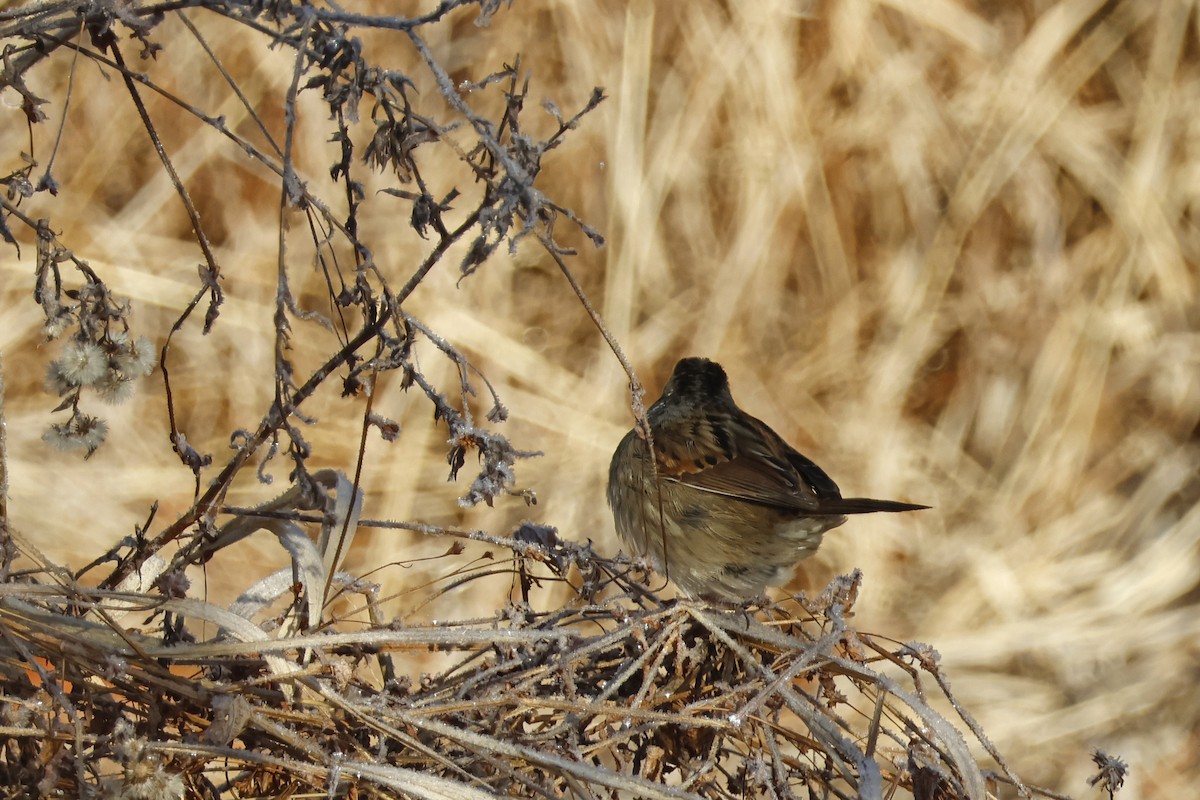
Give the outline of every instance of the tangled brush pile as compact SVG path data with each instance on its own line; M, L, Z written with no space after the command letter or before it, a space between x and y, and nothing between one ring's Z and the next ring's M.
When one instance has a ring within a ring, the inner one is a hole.
M640 580L639 564L598 557L590 548L561 541L549 530L525 525L510 539L463 533L511 550L516 600L486 619L343 626L328 620L305 599L320 596L322 544L347 521L331 500L322 536L285 570L255 585L229 611L159 587L150 593L81 588L66 571L43 563L39 578L14 573L14 541L0 593L6 746L0 757L0 775L5 786L35 788L42 796L171 797L342 796L485 797L489 796L707 798L817 796L890 798L902 789L919 798L984 798L1001 782L1027 792L950 693L931 647L893 643L855 630L849 623L861 576L839 578L814 600L799 597L760 608L718 608L686 601L662 600ZM370 598L377 587L339 572L332 582L331 601L348 592ZM538 609L530 600L549 582L571 587L568 602ZM432 650L446 654L446 668L416 676L411 667ZM978 766L961 727L1002 766L996 773ZM216 543L247 527L241 517L224 528ZM958 722L934 710L935 697L950 703ZM449 581L436 591L461 591L468 578ZM280 534L279 515L256 523ZM336 492L349 486L326 474Z

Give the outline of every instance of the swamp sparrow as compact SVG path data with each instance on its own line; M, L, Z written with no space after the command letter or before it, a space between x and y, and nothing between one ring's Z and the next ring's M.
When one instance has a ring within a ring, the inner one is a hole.
M611 461L607 494L620 538L636 555L644 556L688 595L733 602L759 596L767 586L786 582L795 564L816 551L825 532L846 522L846 514L919 510L928 506L864 498L843 498L837 485L817 465L791 447L766 424L742 411L732 398L726 373L719 364L699 357L679 360L659 399L648 409L647 418L654 451L653 467L644 431L635 426L619 443Z

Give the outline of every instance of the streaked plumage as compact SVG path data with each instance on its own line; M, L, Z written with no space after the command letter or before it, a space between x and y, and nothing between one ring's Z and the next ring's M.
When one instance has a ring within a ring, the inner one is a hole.
M817 465L784 442L769 426L737 408L721 365L703 358L684 358L676 366L660 397L646 412L654 447L656 470L651 470L648 445L638 428L630 431L618 445L610 465L608 497L620 539L637 555L644 555L690 596L735 601L760 595L767 586L785 583L796 563L816 551L826 531L844 523L848 514L918 510L927 506L865 498L843 498L837 485Z

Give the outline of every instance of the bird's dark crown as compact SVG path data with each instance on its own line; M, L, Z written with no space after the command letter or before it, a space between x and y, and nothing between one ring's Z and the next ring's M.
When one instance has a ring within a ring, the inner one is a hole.
M678 395L696 399L725 397L729 396L729 382L724 369L717 363L706 358L690 357L680 360L676 365L671 376L663 390L663 397Z

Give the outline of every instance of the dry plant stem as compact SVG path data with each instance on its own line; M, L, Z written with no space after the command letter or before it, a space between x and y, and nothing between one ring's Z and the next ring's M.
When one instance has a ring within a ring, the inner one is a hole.
M258 751L196 743L182 744L160 740L147 743L150 749L163 754L172 754L179 758L186 758L193 754L205 755L212 759L222 759L230 763L274 767L282 773L308 776L314 785L327 784L336 789L340 782L339 775L346 775L350 781L360 776L384 788L410 796L432 800L439 798L461 797L465 800L495 800L495 793L478 791L418 770L394 768L363 760L339 758L320 751L310 754L312 761L266 755ZM286 732L284 726L271 726L269 730L272 734Z
M8 539L9 516L8 509L9 474L8 469L7 420L5 404L6 390L3 354L0 352L0 546L4 545Z
M168 356L174 335L179 332L206 295L214 291L208 286L202 286L193 296L183 311L174 321L160 349L158 365L163 377L164 393L168 418L169 437L173 450L187 463L185 452L180 439L180 433L177 422L175 401L172 389ZM200 463L188 464L193 469L195 480L194 497L198 497L200 492Z
M887 696L886 692L881 692L877 698L869 729L869 734L867 745L864 750L868 756L873 757L876 752L883 714L886 707L886 700Z
M478 116L462 99L449 76L435 59L422 38L411 28L404 31L435 78L442 96L452 108L468 120L493 158L503 166L505 173L519 186L528 211L535 212L542 205L542 196L533 186L533 179L522 165L511 158L509 150L496 139L490 122ZM534 223L531 218L526 224Z
M261 164L282 179L286 173L283 162L273 160L247 140L230 130L223 119L209 116L197 107L152 82L143 74L131 70L97 52L81 47L66 39L57 43L68 47L102 65L121 73L124 80L141 84L223 135L236 145L242 153ZM322 218L332 228L349 240L354 241L353 235L338 219L327 204L319 197L309 192L305 184L297 182L294 187L302 193L304 203L320 211ZM278 154L278 145L268 136L269 143ZM252 117L256 113L247 106L246 110Z
M976 720L958 700L952 691L936 660L924 657L922 653L910 648L910 654L923 671L933 676L943 694L985 750L1003 770L1005 780L1015 787L1022 797L1032 797L1031 790L1019 778ZM854 633L853 640L859 645L872 649L889 661L909 673L917 684L920 696L924 701L924 693L920 691L919 675L915 667L899 659L879 646L871 637L864 638ZM1045 790L1037 790L1041 794L1046 794ZM932 746L934 742L926 742Z
M389 530L404 530L431 536L456 538L478 542L510 550L517 556L533 560L542 560L546 554L539 544L510 537L500 536L478 529L463 529L418 522L367 519L359 521L358 526L362 528L375 528ZM663 601L648 592L638 597L642 603L650 603L657 607L665 605ZM612 559L612 563L628 568L634 566L633 561L626 559ZM571 543L564 543L565 547L582 551L584 547ZM307 521L320 522L319 518Z
M409 31L439 21L448 13L458 7L475 4L474 0L441 0L437 8L425 15L413 18L385 17L357 14L336 9L311 8L310 13L323 22L390 30Z
M478 221L478 212L474 212L447 236L442 237L402 290L397 294L394 303L385 303L377 312L377 317L333 356L293 393L287 412L277 406L273 407L256 432L242 447L190 510L156 538L148 541L146 547L122 561L110 576L101 583L102 588L112 588L138 568L142 561L179 536L218 503L235 475L252 455L273 435L293 412L337 369L364 345L375 338L393 316L393 311L442 257L452 244L462 237ZM172 333L177 330L203 294L203 289L172 329ZM187 563L185 552L181 551L176 563ZM169 342L164 344L162 366Z
M45 37L52 35L48 31L74 30L80 19L80 7L78 3L64 2L62 3L46 3L37 8L31 8L27 5L0 14L0 21L11 19L17 20L11 27L0 29L0 38L27 37L34 34ZM129 7L128 12L131 17L153 17L180 9L205 5L206 0L173 0L175 1L147 5L143 7ZM48 55L39 50L33 54L41 56ZM41 17L45 22L38 22L33 17ZM22 65L22 71L28 69L30 65Z
M163 376L170 426L170 440L174 449L187 464L190 460L182 443L176 422L174 405L167 362L167 356L171 338L195 308L206 293L211 294L212 302L205 328L206 332L211 325L221 301L219 282L221 271L204 230L197 210L168 156L128 69L114 36L107 44L146 131L190 219L196 240L204 256L208 268L202 272L203 288L199 291L171 330L161 350L159 363ZM199 465L192 463L195 480L195 493L199 494L200 484Z
M510 759L537 765L558 774L572 774L586 782L629 793L633 796L668 800L676 798L692 798L692 794L661 784L599 768L587 763L581 763L492 737L487 737L403 710L396 710L395 715L398 720L417 730L423 730L454 742L477 752L504 756ZM338 696L326 682L311 682L310 687L332 701ZM350 702L345 698L338 698L342 702Z
M227 760L230 764L263 765L276 767L287 772L310 777L314 782L327 780L329 773L326 754L317 753L318 759L311 761L304 761L293 758L285 758L250 749L211 745L198 742L187 743L159 740L147 742L153 751L185 758L194 753ZM297 737L294 743L298 751L302 751L303 740ZM282 732L287 730L281 726L275 726L275 730Z
M1012 783L1022 797L1032 798L1031 792L1015 773L975 719L966 708L961 705L950 689L947 681L940 668L935 664L927 666L944 695L961 718L965 722L972 733L994 760L999 764L1008 780Z
M403 287L395 293L395 307L400 307L432 269L440 260L441 256L449 246L460 238L478 222L480 213L476 210L457 228L448 235L442 238L438 249L415 270Z
M827 676L835 666L866 692L880 692L910 707L894 712L900 728L913 712L949 750L947 778L961 776L968 797L977 798L954 741L930 718L931 710L860 663L831 654L847 632L838 609L817 615L815 636L787 620L764 625L742 613L678 604L641 613L618 602L537 613L529 609L497 626L497 618L440 625L300 636L276 641L247 622L244 642L224 639L170 645L142 632L116 631L106 609L128 611L130 602L192 619L226 620L229 612L189 599L152 599L139 594L47 586L0 585L0 629L38 647L27 655L75 665L66 674L78 686L80 673L120 656L131 662L114 691L135 692L137 686L202 705L208 692L223 692L219 676L205 690L189 679L180 688L159 658L176 665L247 661L255 667L228 689L249 700L244 728L256 732L246 741L273 741L327 771L333 783L367 758L376 763L396 755L402 767L416 755L443 780L461 780L468 793L482 778L468 763L538 795L569 784L588 792L603 787L638 797L729 797L729 792L714 789L713 776L735 777L724 762L734 754L763 752L784 785L803 779L837 797L879 797L900 777L856 745L868 735L838 715L827 701L810 696L792 681L811 671ZM323 665L333 665L346 654L432 648L451 648L465 654L464 666L427 680L419 693L345 689L327 677ZM642 752L663 731L703 731L716 739L688 757L681 785L664 787L661 776L596 766L615 752ZM332 716L338 729L371 730L374 743L337 740L329 724ZM279 709L273 683L282 682L306 703ZM64 619L45 609L66 602L100 616ZM320 662L299 671L290 662L311 647ZM700 672L682 671L679 659L696 647ZM261 660L281 659L282 671L263 675ZM227 766L244 762L241 755L221 756ZM513 721L531 728L511 736ZM780 721L775 697L789 713ZM730 687L720 687L721 675L732 677ZM395 766L377 774L385 782ZM583 632L594 623L600 634ZM806 724L797 731L793 716Z
M72 54L72 61L68 73L67 89L64 97L62 113L50 154L46 162L46 166L40 183L47 186L52 180L52 174L53 166L60 149L72 100L74 83L78 64L79 51L77 47ZM84 26L81 21L78 34L82 35Z
M599 313L587 297L582 287L562 258L560 249L546 233L539 231L538 236L540 242L558 266L590 318L620 362L628 377L631 397L631 409L637 426L647 445L652 475L659 492L658 505L658 529L662 534L661 544L664 565L671 562L668 545L661 492L663 487L657 480L657 461L653 434L647 419L644 401L645 390L615 337L608 329ZM670 578L669 569L664 567L668 574L664 574L664 581Z
M868 671L861 665L828 653L822 656L830 663L852 674L868 674L873 683L899 699L920 716L947 749L969 796L974 800L986 798L986 788L982 773L972 758L962 736L921 699L901 687L885 675ZM777 675L764 664L759 663L730 633L735 632L754 641L782 648L782 652L798 652L808 649L803 643L778 633L745 615L715 614L696 606L688 606L689 613L716 637L749 663L757 664L764 678L775 683ZM810 726L811 731L832 737L827 743L860 769L864 766L856 748L849 745L831 725L839 724L813 712L813 706L799 697L790 685L776 684L786 705Z
M277 143L250 100L210 46L206 39L195 26L188 15L181 10L176 15L197 41L231 90L235 93L248 115L254 122L256 126L277 157L282 157L282 153ZM226 130L221 130L228 136L233 136Z
M188 511L154 539L148 540L145 547L123 559L111 575L101 582L101 587L111 589L139 567L144 560L181 535L189 527L219 504L232 479L251 457L280 427L293 412L337 369L342 365L362 346L375 338L392 316L391 307L383 307L376 318L317 370L295 392L287 409L274 405L256 431L239 449L237 453L222 470L207 490ZM185 550L176 558L186 560Z
M537 235L543 247L555 262L566 279L591 320L623 367L629 379L635 417L639 420L643 420L645 415L643 400L645 392L631 364L614 336L605 324L600 314L589 300L580 284L562 257L561 250L545 232L539 231Z
M274 325L274 386L276 407L287 407L294 379L285 351L289 346L290 334L289 311L296 315L295 303L290 290L287 269L287 254L288 210L300 201L299 181L294 164L294 140L297 117L295 104L305 56L304 48L297 48L294 66L284 105L285 131L283 161L284 172L280 188L280 201L277 231L278 241ZM308 41L312 23L312 16L306 14L299 41ZM290 428L286 422L283 427Z
M478 776L472 775L433 748L426 745L402 729L382 718L371 709L354 704L331 688L325 681L311 680L309 684L310 688L330 702L334 707L341 708L347 715L367 728L375 731L405 746L410 747L470 782L487 786Z
M117 66L120 70L123 80L145 129L162 164L183 204L192 226L196 240L203 254L209 273L209 280L215 281L219 279L221 272L207 235L204 230L199 214L187 190L175 169L169 157L137 89L114 37L108 44L109 49Z
M852 744L841 735L825 716L813 712L813 708L802 700L787 686L783 686L769 667L760 663L720 625L717 617L700 608L689 606L688 610L694 619L706 628L720 641L740 656L746 663L755 665L764 679L773 682L777 687L785 703L828 748L825 752L836 759L836 764L844 779L851 780L857 773L858 779L876 791L864 791L864 796L873 797L879 794L878 788L881 784L881 776L877 765L859 754ZM749 619L743 623L749 628ZM744 721L738 721L735 725L740 725ZM982 800L982 794L977 799Z
M370 422L376 393L378 373L373 373L366 387L366 400L362 416L360 439L357 451L354 476L351 480L351 494L348 507L353 508L360 502L362 473L364 465ZM349 515L342 521L332 557L332 562L339 565L343 563L349 525L351 521ZM336 572L335 570L328 570L326 577L326 581L321 597L326 601L331 597L331 588Z
M59 241L55 233L49 226L48 220L44 219L35 220L26 215L16 206L11 203L4 195L0 193L0 207L7 213L17 219L34 232L40 242L55 242ZM99 276L94 272L88 264L71 253L68 258L72 265L82 273L89 282L101 283ZM35 295L40 295L42 290L41 282L46 281L46 276L39 274L38 279L39 283L35 290Z
M30 650L25 641L18 637L11 628L7 625L0 625L0 636L13 651L17 653L25 664L38 674L41 685L46 687L48 691L58 705L67 716L70 721L74 722L78 720L79 715L75 706L66 695L60 682L52 676Z

